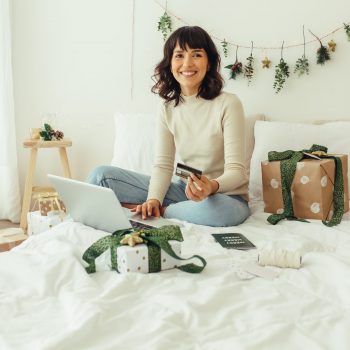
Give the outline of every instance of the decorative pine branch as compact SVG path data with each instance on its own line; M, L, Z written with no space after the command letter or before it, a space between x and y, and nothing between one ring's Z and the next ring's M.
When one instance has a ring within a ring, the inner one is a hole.
M346 33L348 40L349 42L350 40L350 25L345 23L344 24L344 29Z
M317 64L319 64L324 65L327 60L330 60L330 57L329 53L328 48L324 46L319 38L309 30L310 33L318 40L320 44L320 48L317 51Z
M322 45L322 42L320 46L320 47L317 51L317 64L325 65L323 64L328 60L330 60L330 56L329 53L328 48Z

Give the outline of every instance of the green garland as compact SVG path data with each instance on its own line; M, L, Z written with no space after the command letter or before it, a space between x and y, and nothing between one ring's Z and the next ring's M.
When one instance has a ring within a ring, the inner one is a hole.
M226 69L230 69L230 79L236 79L238 75L243 73L244 77L248 79L248 86L251 82L254 74L253 62L254 64L254 58L251 51L250 56L246 58L248 64L244 65L238 60L237 55L238 46L237 44L236 57L236 63L225 66ZM273 87L276 93L280 92L290 74L288 64L286 63L281 54L281 58L279 63L276 67ZM294 73L299 77L305 74L308 75L310 66L308 58L305 55L305 42L304 27L303 25L304 45L304 53L302 57L297 60L294 69ZM158 31L162 32L164 42L167 39L168 35L172 30L172 24L171 17L166 12L159 18L158 27ZM326 61L331 60L329 49L323 45L320 39L309 30L312 35L315 36L320 43L320 47L317 51L317 64L324 65ZM221 42L224 57L228 57L228 47L229 43L224 38ZM343 22L345 32L349 41L350 41L350 25ZM265 64L263 60L263 69ZM252 50L253 48L253 42L252 44ZM268 67L267 62L266 67ZM283 44L282 49L283 51Z
M172 26L171 17L166 13L168 12L164 12L164 13L160 18L158 24L158 31L161 31L163 36L163 40L165 41L168 35L172 30Z

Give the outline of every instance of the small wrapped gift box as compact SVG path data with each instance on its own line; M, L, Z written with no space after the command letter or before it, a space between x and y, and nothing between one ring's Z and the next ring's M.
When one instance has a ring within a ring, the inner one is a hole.
M42 216L47 216L49 212L56 212L61 211L66 212L66 209L64 203L58 197L58 193L56 192L38 192L33 195L33 199L34 199L38 202L39 206L39 210Z
M335 173L335 164L333 159L304 159L297 163L297 167L291 188L294 215L299 218L329 220L333 214L333 196ZM284 209L281 184L280 161L265 161L261 162L262 174L264 208L265 212L276 214L282 214ZM348 175L348 155L335 155L341 159L344 185L344 213L349 210Z
M168 225L160 228L154 228L146 230L135 231L132 229L127 229L115 231L112 235L106 236L101 238L91 245L83 254L82 259L89 265L85 268L88 273L92 273L96 272L96 261L108 250L110 250L111 269L115 270L120 273L136 272L145 273L152 273L167 269L176 268L182 271L190 273L199 273L205 268L206 264L205 259L198 255L194 255L188 258L181 258L181 244L183 237L180 228L174 225ZM194 263L180 264L181 261L194 259L198 259L202 264L198 265Z
M9 229L4 229L0 231L0 252L8 251L21 243L26 239L29 237L23 233L23 230L21 233L21 230L16 228L7 228Z
M138 244L137 246L131 247L127 245L121 246L117 248L117 260L118 272L122 274L132 272L149 273L149 260L153 258L152 254L149 250L147 244ZM160 256L161 270L165 270L175 268L180 265L180 261L172 257L164 251L160 249ZM181 256L181 242L173 240L167 242L171 245L174 252L179 256Z
M28 235L31 235L38 234L51 229L51 228L64 221L66 217L65 215L56 213L54 212L49 212L47 216L45 216L41 215L40 211L35 211L33 212L28 212L27 216L28 228Z

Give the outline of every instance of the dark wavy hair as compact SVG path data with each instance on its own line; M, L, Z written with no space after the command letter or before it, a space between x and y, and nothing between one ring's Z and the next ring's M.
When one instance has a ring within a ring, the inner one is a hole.
M208 70L196 95L208 100L212 100L219 95L223 87L223 79L219 71L220 69L221 58L213 41L207 32L200 27L196 26L184 26L179 28L170 35L164 45L163 53L164 57L156 66L152 78L155 83L151 90L152 92L157 94L168 102L175 100L175 106L179 105L180 99L182 102L181 93L181 89L179 84L174 77L171 71L171 61L177 42L183 51L186 49L186 45L192 49L204 49L208 57Z

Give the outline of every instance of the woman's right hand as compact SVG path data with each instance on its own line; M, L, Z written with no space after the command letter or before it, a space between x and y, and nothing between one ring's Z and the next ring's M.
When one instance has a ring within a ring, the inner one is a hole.
M142 219L146 219L151 216L160 217L161 211L161 203L156 199L150 199L145 202L132 209L131 208L131 212L134 212L142 215Z

